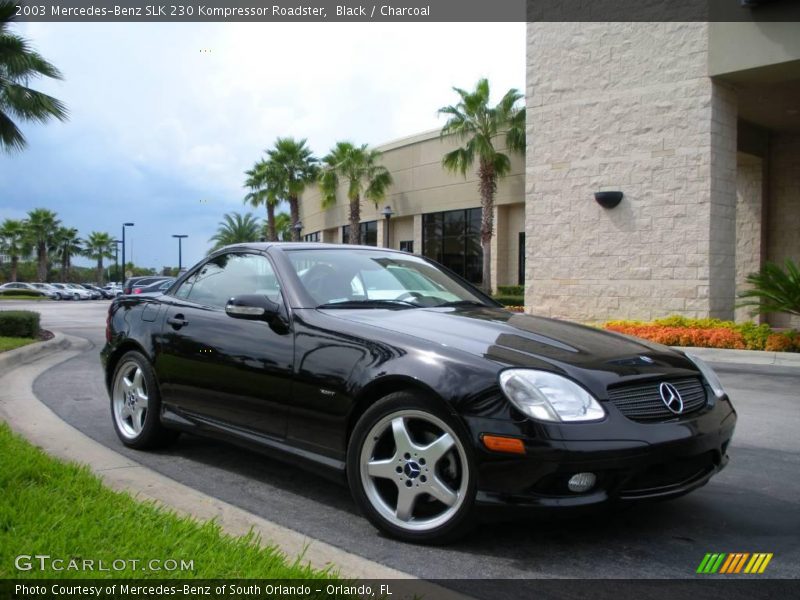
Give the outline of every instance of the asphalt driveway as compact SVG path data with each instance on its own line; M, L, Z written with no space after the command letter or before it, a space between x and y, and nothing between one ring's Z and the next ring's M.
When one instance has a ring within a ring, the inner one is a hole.
M739 365L715 365L739 412L739 425L730 450L731 464L707 486L679 500L573 519L537 519L482 525L470 538L449 547L414 547L382 537L357 512L347 489L286 464L230 445L184 436L170 450L151 454L132 451L119 444L112 428L98 355L102 346L106 302L37 304L45 326L86 338L94 344L90 350L44 373L35 383L34 393L62 418L96 440L172 478L290 528L390 566L426 578L520 578L543 577L626 578L690 578L706 552L774 552L768 571L772 577L797 578L800 574L800 440L800 369Z

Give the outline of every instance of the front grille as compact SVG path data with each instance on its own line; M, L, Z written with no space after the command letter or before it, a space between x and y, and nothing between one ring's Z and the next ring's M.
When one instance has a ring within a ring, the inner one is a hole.
M659 380L631 385L616 387L608 390L610 401L627 417L635 421L648 422L677 418L698 411L706 405L707 400L705 388L701 380L697 378L686 378L669 381L678 391L683 399L684 409L680 415L676 415L667 408L661 397L659 387L663 381Z

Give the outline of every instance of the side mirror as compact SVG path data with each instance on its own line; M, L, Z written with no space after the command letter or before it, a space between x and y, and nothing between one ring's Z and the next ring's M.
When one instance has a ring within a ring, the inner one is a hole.
M227 302L225 310L227 315L234 318L253 320L263 320L268 321L280 314L280 305L263 295L251 294L244 294L232 298Z

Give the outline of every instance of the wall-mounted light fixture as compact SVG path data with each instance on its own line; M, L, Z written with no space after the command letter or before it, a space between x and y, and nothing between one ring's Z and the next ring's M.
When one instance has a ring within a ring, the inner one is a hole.
M609 209L616 207L619 204L623 197L623 192L619 191L601 191L599 192L595 192L594 197L597 202L603 207Z

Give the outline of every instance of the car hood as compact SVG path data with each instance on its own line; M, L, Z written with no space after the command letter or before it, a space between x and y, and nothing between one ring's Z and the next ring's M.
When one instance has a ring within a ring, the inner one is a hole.
M685 375L687 370L696 373L696 367L682 354L665 346L565 321L540 317L493 308L471 307L466 308L413 309L403 310L334 310L337 317L385 330L413 336L434 344L459 350L491 360L506 366L552 369L564 371L587 370L613 372L619 376L663 374L673 372Z

